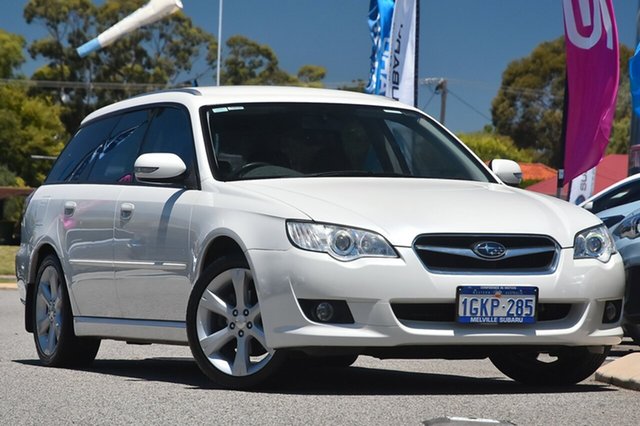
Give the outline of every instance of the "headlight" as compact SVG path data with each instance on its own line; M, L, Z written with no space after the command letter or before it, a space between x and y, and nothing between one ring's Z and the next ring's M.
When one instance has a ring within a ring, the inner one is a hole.
M603 224L580 232L576 236L574 242L574 259L594 258L599 260L604 263L608 262L611 257L612 253L615 253L614 245L608 230Z
M293 221L287 221L286 227L288 236L293 245L301 249L318 252L324 252L341 261L348 261L364 257L397 257L396 252L384 238L376 233L364 230L333 225L309 222Z

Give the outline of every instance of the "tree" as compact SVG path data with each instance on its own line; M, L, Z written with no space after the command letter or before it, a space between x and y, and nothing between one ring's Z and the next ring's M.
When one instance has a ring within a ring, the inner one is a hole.
M101 6L96 6L89 0L29 0L24 11L26 22L42 25L49 35L30 44L29 51L33 58L43 58L48 62L34 73L33 79L81 83L72 88L49 90L44 92L60 100L65 99L63 120L69 132L74 131L83 117L98 107L128 97L133 94L195 78L190 73L195 62L202 58L208 68L213 67L216 60L217 46L214 37L192 24L191 20L180 11L158 22L131 33L104 49L85 58L80 58L75 49L144 4L146 0L106 0ZM113 89L99 91L92 88L92 83L114 83ZM135 89L127 91L121 89L121 84L128 84Z
M524 58L511 62L503 73L501 86L492 103L492 120L497 132L511 137L518 147L535 149L540 160L556 168L561 167L562 153L560 143L564 98L566 58L564 36L552 41L542 43L536 47L530 55ZM616 116L612 138L617 149L621 149L622 141L628 130L625 117L626 111L630 111L630 101L628 86L624 86L628 79L628 61L632 54L631 50L624 45L620 45L621 84L616 109L620 115Z
M15 77L15 69L24 63L24 57L22 52L25 42L24 38L18 35L12 34L0 29L0 78L6 79Z
M34 155L56 156L64 146L65 130L59 118L61 112L60 107L41 97L29 96L25 87L20 85L2 85L0 89L0 159L5 166L31 186L37 186L43 181L51 166L49 161L35 161L30 157Z
M62 147L61 139L66 135L59 119L60 108L53 105L46 99L28 96L26 86L19 83L0 85L0 167L3 183L11 186L32 185L37 185L41 183L50 166L45 162L34 162L30 156L35 154L46 155L57 155ZM0 78L16 78L16 69L25 61L21 50L25 43L22 37L0 30Z
M485 162L495 159L508 159L519 162L533 162L534 154L531 149L521 149L517 148L511 138L493 133L485 132L477 132L473 133L463 133L456 135Z
M276 55L272 48L265 44L261 44L241 35L236 35L229 38L226 43L228 51L224 63L224 69L221 80L224 85L300 85L318 87L322 87L322 81L326 74L326 70L322 67L314 65L305 65L300 68L296 76L292 75L281 69Z

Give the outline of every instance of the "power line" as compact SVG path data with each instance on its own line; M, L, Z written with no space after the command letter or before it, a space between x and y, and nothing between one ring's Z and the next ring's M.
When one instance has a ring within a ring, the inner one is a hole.
M493 120L481 111L463 99L458 95L450 89L448 89L449 94L450 94L462 103L475 112L490 122Z
M12 84L30 87L61 89L93 89L116 90L155 90L169 88L173 86L165 84L143 83L128 83L106 82L91 82L69 81L32 80L26 79L0 79L0 84L8 85Z

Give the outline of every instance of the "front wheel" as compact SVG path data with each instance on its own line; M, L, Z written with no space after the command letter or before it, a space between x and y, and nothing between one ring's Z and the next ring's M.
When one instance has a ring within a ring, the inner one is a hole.
M267 380L277 371L284 360L285 354L268 347L265 338L261 309L252 272L243 256L218 259L205 270L195 285L190 296L187 311L187 332L190 348L199 367L213 381L227 388L236 389L245 389L257 386Z
M491 356L490 359L494 366L507 376L521 383L531 385L569 385L578 383L587 378L597 370L605 360L611 347L604 347L601 353L593 353L586 347L566 347L550 353L543 353L531 350L517 350Z

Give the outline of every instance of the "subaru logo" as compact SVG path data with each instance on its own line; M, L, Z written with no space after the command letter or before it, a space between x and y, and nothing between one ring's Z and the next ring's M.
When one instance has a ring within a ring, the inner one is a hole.
M504 256L506 252L505 246L499 243L490 241L484 241L476 244L473 248L473 252L480 257L487 259L498 259Z

